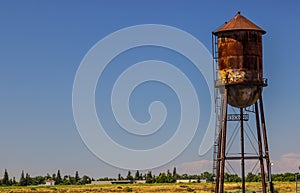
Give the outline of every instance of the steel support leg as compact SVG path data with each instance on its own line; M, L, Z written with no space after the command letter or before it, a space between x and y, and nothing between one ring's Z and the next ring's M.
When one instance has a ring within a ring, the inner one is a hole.
M228 99L228 95L227 88L225 88L224 99L224 103L222 107L223 113L222 112L223 116L222 131L222 141L221 146L222 144L221 157L221 163L220 180L220 193L223 193L224 191L224 180L225 168L226 150L226 141L227 123L227 119Z
M271 165L269 155L269 151L267 137L266 127L264 113L263 102L261 94L259 97L260 112L261 116L261 122L263 137L264 140L265 156L267 168L268 178L270 185L270 193L273 193L273 187L271 175Z
M268 192L266 191L265 174L264 163L263 158L264 158L262 146L261 135L260 121L259 116L258 104L256 101L255 106L256 121L257 131L258 145L259 153L259 157L261 173L262 183L262 192L264 193Z

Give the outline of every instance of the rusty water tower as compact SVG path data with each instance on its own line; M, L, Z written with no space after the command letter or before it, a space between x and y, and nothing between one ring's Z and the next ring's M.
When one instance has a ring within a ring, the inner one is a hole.
M226 162L230 160L239 160L241 164L242 192L246 192L245 183L245 161L251 159L255 159L259 161L262 185L262 192L267 193L266 175L270 184L268 189L272 192L271 167L270 162L266 128L263 105L262 94L263 87L267 87L267 81L263 77L262 42L262 35L267 32L243 16L238 12L231 20L213 32L213 45L214 65L216 73L215 79L216 95L216 111L218 114L218 123L216 123L216 135L214 157L215 189L216 193L224 193L224 178ZM244 126L245 116L244 114L248 107L252 107L255 114L257 142L258 155L249 155L245 153ZM230 121L228 115L228 105L235 109L237 108L239 113L230 117L239 122L240 144L240 152L234 156L226 154L227 132L227 121Z

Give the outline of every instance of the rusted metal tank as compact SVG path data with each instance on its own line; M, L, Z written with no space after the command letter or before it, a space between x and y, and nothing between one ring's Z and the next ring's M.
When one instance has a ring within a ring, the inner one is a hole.
M238 14L228 22L227 22L213 33L217 38L218 48L218 75L217 86L226 86L228 90L228 103L232 106L242 108L249 106L255 103L262 91L262 87L266 85L263 76L262 53L262 35L266 33L265 31L243 16L238 11Z

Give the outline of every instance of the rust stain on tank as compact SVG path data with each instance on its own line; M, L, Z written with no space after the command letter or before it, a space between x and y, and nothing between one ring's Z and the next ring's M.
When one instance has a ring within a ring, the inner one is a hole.
M260 86L263 82L262 47L262 35L266 33L266 32L243 16L239 12L234 18L214 32L212 33L218 37L218 85L226 85L228 88L228 103L233 106L241 108L249 106L256 102L262 90L262 86Z

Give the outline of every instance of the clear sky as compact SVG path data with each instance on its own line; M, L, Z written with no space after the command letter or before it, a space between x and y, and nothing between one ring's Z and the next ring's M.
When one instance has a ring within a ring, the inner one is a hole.
M211 32L233 17L238 11L268 32L263 38L264 66L264 76L269 79L269 85L263 93L270 149L275 172L296 171L296 166L300 164L300 153L299 144L300 130L299 126L300 104L299 100L300 92L298 77L300 73L299 59L300 25L299 1L192 1L132 1L17 1L0 1L0 132L0 176L6 167L11 175L19 178L21 171L29 172L32 176L56 173L58 168L63 173L73 174L77 170L82 174L98 177L108 176L116 177L119 172L125 175L126 171L109 165L92 154L84 144L76 128L72 111L72 89L76 72L83 58L92 46L109 34L125 27L142 24L160 24L172 26L190 33L211 50ZM103 76L104 83L99 80L96 95L97 113L111 129L107 131L113 139L128 147L138 144L141 149L157 146L172 135L174 125L178 123L178 100L170 88L157 82L143 84L132 95L132 112L136 119L144 122L148 120L147 109L150 101L161 99L170 110L166 120L169 125L157 137L143 138L126 137L115 123L111 123L111 110L106 106L110 104L107 95L115 76L132 63L148 59L169 61L180 68L180 64L189 62L176 54L159 48L145 47L140 49L132 49L116 58ZM182 172L193 171L193 167L211 170L205 161L212 159L211 152L202 157L198 157L198 150L204 131L200 129L187 149L171 163L156 169L158 171L178 166ZM204 91L202 106L207 109L207 89L201 77L193 73L193 68L182 67L192 78L194 82L199 81L200 92ZM203 121L200 117L200 124L208 124L205 115ZM146 92L149 85L150 93Z

